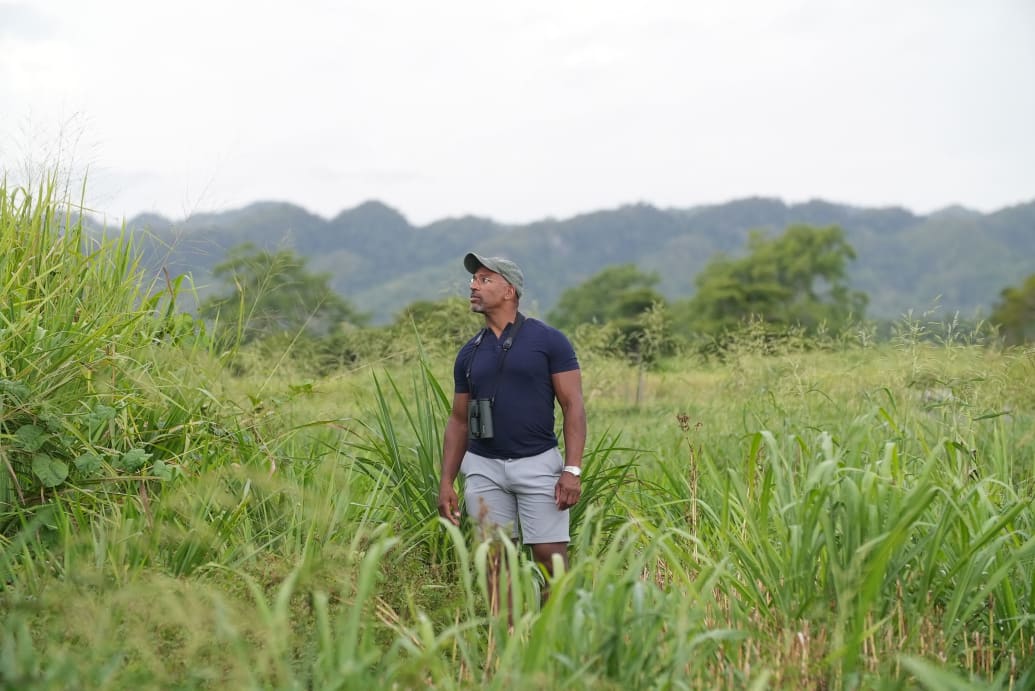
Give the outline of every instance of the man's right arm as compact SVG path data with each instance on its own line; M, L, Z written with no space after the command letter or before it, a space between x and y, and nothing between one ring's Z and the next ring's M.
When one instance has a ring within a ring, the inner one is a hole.
M452 410L446 424L444 435L442 470L438 500L439 515L451 521L455 525L459 525L460 514L458 497L455 490L455 482L464 455L467 449L468 437L468 429L467 410L470 397L468 393L455 393Z

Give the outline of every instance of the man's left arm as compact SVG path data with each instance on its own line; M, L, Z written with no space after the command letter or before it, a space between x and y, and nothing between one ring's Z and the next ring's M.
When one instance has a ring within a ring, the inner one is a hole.
M562 412L565 465L581 468L587 435L587 424L581 384L581 370L576 369L553 374L552 378L555 394ZM555 489L555 500L559 509L563 510L575 505L581 496L581 478L569 472L562 472Z

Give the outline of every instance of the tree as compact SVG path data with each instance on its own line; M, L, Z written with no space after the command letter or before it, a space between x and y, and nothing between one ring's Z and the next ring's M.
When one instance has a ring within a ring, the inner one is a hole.
M664 298L653 288L659 281L658 275L645 273L632 264L624 264L605 268L586 281L563 292L556 306L547 316L548 321L562 330L571 330L583 323L605 323L623 320L634 321L645 311L657 302L663 302Z
M605 268L580 285L568 289L561 296L556 307L546 318L560 329L573 331L583 324L607 325L614 328L616 336L610 347L625 354L641 364L648 364L662 354L671 350L665 299L654 287L660 280L656 274L643 272L631 263Z
M451 297L435 301L421 300L411 303L397 314L392 326L399 338L412 340L415 331L423 346L427 348L441 348L453 351L474 335L484 324L484 319L480 314L472 313L468 299L460 297Z
M781 236L771 239L754 230L749 237L749 255L738 259L720 256L710 261L696 277L697 292L685 306L691 323L698 331L714 333L733 328L750 317L760 317L769 323L787 326L798 325L812 331L822 323L835 327L846 322L851 315L862 316L867 300L865 294L849 290L846 279L847 262L855 258L855 250L845 241L843 231L837 226L818 228L802 225L792 225Z
M314 337L326 336L344 324L364 325L368 317L358 312L351 304L329 287L330 274L312 274L305 269L306 260L290 250L280 250L273 253L258 249L249 242L230 249L225 260L214 268L213 275L232 288L229 294L210 298L201 305L199 312L202 317L218 321L222 327L237 329L242 343L277 334L295 334L301 332Z
M1007 345L1017 345L1022 343L1035 341L1035 274L1031 274L1020 286L1013 286L1005 288L1001 291L1001 299L995 306L989 321L999 326L1001 335Z

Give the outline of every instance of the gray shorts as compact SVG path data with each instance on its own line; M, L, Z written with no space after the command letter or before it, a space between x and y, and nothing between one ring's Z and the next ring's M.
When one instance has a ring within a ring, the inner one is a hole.
M519 527L524 544L569 543L569 510L558 510L555 501L555 489L563 467L563 459L558 449L554 448L536 456L512 459L498 459L486 458L467 451L459 468L465 479L465 504L468 515L479 524L486 537L498 527L511 526L512 536L517 539Z

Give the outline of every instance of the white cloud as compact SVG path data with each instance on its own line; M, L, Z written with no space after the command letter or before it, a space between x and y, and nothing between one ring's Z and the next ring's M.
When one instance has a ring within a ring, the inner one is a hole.
M523 2L255 2L245 6L228 0L191 0L159 4L114 0L42 0L31 5L0 5L0 18L17 17L0 34L0 159L4 165L55 147L52 139L64 131L64 152L75 143L77 165L91 166L96 202L116 215L155 210L175 217L272 198L291 201L328 216L371 197L384 200L417 222L470 212L516 222L639 201L682 207L760 193L795 200L817 196L855 204L902 204L923 212L956 202L987 209L1035 197L1035 141L1028 132L1035 117L1035 11L1027 0L994 0L990 3L761 1L717 3Z

